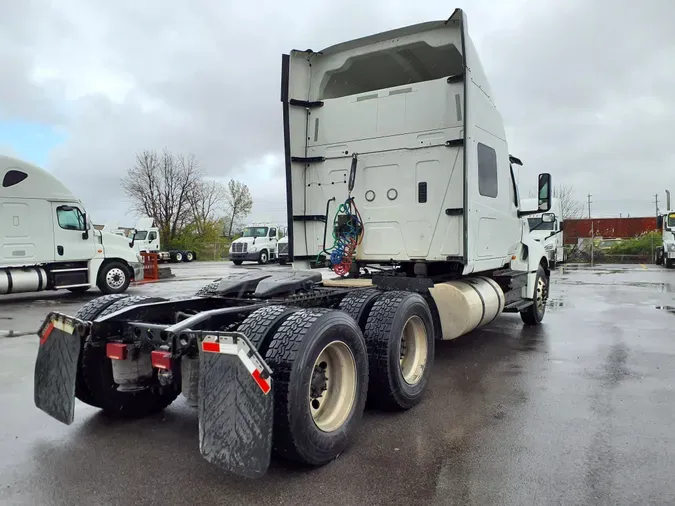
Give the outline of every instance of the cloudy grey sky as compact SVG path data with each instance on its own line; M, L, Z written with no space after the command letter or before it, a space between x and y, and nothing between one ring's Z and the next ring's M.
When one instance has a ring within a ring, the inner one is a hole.
M456 5L440 0L345 0L326 2L260 0L248 3L234 2L159 0L96 2L89 0L7 0L0 3L0 150L36 162L56 174L82 199L97 223L114 219L127 224L128 205L118 183L139 149L152 148L195 153L211 177L240 179L251 187L255 203L252 219L271 220L284 213L281 105L279 101L280 54L293 48L317 50L337 42L409 24L448 17L456 6L466 10L470 30L506 124L510 151L524 160L520 182L533 181L538 172L550 171L556 181L573 185L579 201L592 192L594 216L653 215L655 193L675 187L675 92L675 30L671 29L675 6L672 0L646 0L642 6L626 0L456 0Z

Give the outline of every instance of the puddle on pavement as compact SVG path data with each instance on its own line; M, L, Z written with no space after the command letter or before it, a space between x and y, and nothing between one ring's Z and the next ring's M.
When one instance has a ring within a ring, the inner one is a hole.
M656 306L654 307L658 310L670 312L670 313L675 314L675 307L673 306Z

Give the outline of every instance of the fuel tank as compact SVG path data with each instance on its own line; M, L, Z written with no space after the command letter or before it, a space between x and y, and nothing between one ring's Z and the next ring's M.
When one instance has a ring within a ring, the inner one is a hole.
M38 267L28 267L24 268L20 268L0 269L0 294L4 294L30 292L40 291L46 289L47 283L47 274L44 268Z
M487 277L478 276L436 284L430 290L439 312L442 330L442 339L447 340L454 339L485 325L493 321L504 309L505 298L501 287L493 280Z

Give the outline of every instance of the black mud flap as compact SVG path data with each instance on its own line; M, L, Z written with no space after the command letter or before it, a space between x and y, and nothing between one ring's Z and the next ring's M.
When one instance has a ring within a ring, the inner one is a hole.
M34 375L34 402L37 407L57 420L69 425L73 422L74 416L76 376L82 337L86 331L84 322L80 320L53 311L47 316L38 333L40 340Z
M207 461L237 475L253 478L263 476L268 469L271 457L273 414L273 396L271 370L245 335L231 332L187 332L198 338L200 353L199 395L198 403L200 452Z

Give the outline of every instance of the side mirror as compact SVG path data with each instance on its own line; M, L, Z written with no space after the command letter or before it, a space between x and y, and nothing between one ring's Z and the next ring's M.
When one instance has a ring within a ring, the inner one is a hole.
M664 216L660 215L658 216L657 217L657 228L659 229L663 229L663 217Z
M547 173L543 173L538 175L538 211L542 212L546 212L550 210L551 204L551 175Z
M546 213L542 215L542 222L547 223L553 223L555 220L555 215L552 213Z

